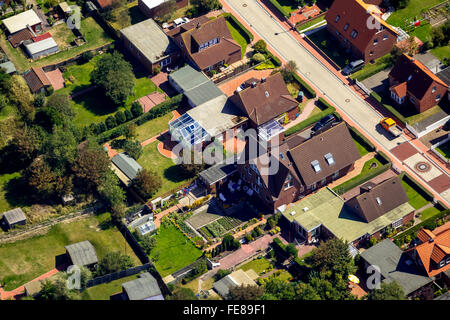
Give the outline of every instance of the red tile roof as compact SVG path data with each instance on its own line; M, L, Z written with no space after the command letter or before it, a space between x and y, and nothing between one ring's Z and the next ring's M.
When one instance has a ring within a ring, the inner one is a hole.
M405 97L407 93L407 83L405 82L403 82L396 85L392 86L390 90L394 92L399 98Z
M443 267L439 268L439 264L444 258L450 254L450 222L448 222L437 231L433 232L426 229L420 230L417 237L423 242L415 247L416 251L427 273L430 277L446 271L450 269L450 263L446 263Z
M434 74L425 66L419 61L405 54L399 57L394 67L391 71L389 75L396 83L405 83L407 87L407 91L409 92L418 99L421 100L430 87L435 83L448 89L448 87L439 77Z
M103 9L111 5L112 5L113 1L111 0L97 0L98 5Z
M45 39L50 38L52 37L50 33L48 31L47 33L40 35L37 36L32 38L33 42L37 42Z
M51 84L49 80L45 74L42 68L37 67L33 67L29 72L24 75L24 77L28 85L33 93L37 92L39 90L43 87L51 85Z
M32 39L33 35L30 30L29 30L26 28L22 30L15 33L8 38L8 39L13 47L14 48L15 48L22 44L22 42L27 40Z

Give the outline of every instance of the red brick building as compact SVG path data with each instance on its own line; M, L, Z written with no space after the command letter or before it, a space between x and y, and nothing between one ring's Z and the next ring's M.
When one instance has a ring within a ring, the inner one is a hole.
M238 164L238 170L242 179L248 183L259 196L266 206L274 211L281 206L291 203L343 176L353 169L354 162L361 157L344 121L334 127L320 134L314 136L306 140L300 136L294 135L281 144L278 149L274 148L267 152L262 152L256 157L251 157L247 148L245 164Z
M376 5L366 3L361 0L335 0L326 15L327 28L332 35L348 50L358 59L362 59L367 63L371 62L389 53L396 42L398 33L388 24L381 18L382 13ZM371 3L376 3L379 1L371 1Z
M233 38L226 24L224 16L211 20L204 16L202 16L167 32L167 33L180 48L186 61L190 62L199 70L207 72L212 70L216 70L226 64L231 64L241 60L241 47Z
M417 112L421 113L437 105L445 95L448 89L448 85L426 67L419 61L403 53L398 59L396 64L389 74L390 92L391 97L396 103L401 105L408 104L415 108Z

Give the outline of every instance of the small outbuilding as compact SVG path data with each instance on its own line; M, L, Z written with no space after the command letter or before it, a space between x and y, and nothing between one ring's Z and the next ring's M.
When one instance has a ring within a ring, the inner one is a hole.
M26 217L24 213L21 208L16 208L11 210L10 210L3 213L3 223L7 229L13 228L14 227L18 225L25 225L26 221Z
M43 40L37 42L33 42L28 44L24 44L25 49L28 55L33 59L37 59L43 56L49 55L53 53L56 53L59 49L57 44L55 40L51 37L50 37Z
M23 75L23 76L32 93L38 93L43 92L47 89L46 88L51 86L51 83L42 68L38 67L33 67L28 71Z
M32 281L25 284L24 287L25 292L26 296L31 297L29 296L33 297L37 295L41 290L42 286L42 280L35 280L37 281Z
M156 280L150 273L146 272L141 274L139 278L134 280L129 281L122 284L122 296L124 300L164 300L164 298L158 284Z
M62 2L58 5L58 9L67 17L71 15L72 11L72 9L70 7L67 3L68 2Z
M87 240L69 245L65 247L67 255L71 264L79 266L84 266L89 268L93 268L98 262L97 254L93 245Z
M118 177L126 186L131 186L133 179L135 179L138 173L143 168L133 158L124 153L119 153L111 159L112 163L111 167L113 171Z

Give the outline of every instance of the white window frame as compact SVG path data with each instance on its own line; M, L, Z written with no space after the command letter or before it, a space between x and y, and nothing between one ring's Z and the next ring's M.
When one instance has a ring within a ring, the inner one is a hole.
M160 66L163 67L164 67L170 64L171 62L171 57L169 57L165 59L160 62Z
M395 221L391 224L392 226L392 228L396 229L402 226L403 224L403 218L401 218Z

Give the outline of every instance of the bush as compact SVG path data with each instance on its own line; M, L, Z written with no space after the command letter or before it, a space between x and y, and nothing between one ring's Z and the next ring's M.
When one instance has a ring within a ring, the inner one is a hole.
M134 118L130 110L128 109L127 108L124 112L125 118L126 116L126 121L129 121L133 119Z
M121 124L125 122L126 122L126 118L124 112L122 111L118 111L117 113L116 111L115 117L117 124Z
M98 132L101 133L106 131L107 129L107 128L104 122L99 122L101 123L97 123Z
M116 120L113 116L109 116L105 121L106 127L109 129L111 129L117 126L117 124Z
M299 83L301 87L306 93L307 98L316 98L316 92L300 77L296 74L294 74L294 79Z
M135 101L136 102L133 102L130 109L132 114L135 118L143 114L143 110L141 104L139 102Z
M90 61L94 56L94 55L91 51L88 51L84 52L81 56L81 63L86 63Z
M265 41L261 39L256 42L253 47L258 53L267 53L267 45Z
M252 57L252 61L257 62L255 63L259 63L265 61L265 58L263 54L261 53L255 53Z

